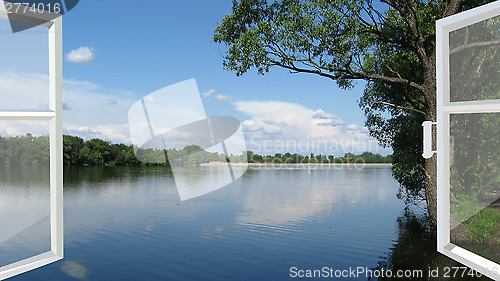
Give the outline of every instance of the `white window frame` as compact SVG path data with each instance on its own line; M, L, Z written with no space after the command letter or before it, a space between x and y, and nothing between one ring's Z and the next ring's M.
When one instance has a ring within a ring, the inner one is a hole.
M496 16L500 16L500 0L451 16L436 21L436 66L437 88L437 225L437 250L441 253L495 280L500 280L500 265L450 242L450 130L450 115L465 113L485 113L500 112L500 100L463 101L457 102L450 102L450 75L449 52L449 34L453 31Z
M51 239L51 250L47 252L1 267L0 268L0 280L8 278L43 266L62 259L63 255L63 154L62 118L63 102L62 93L62 16L55 17L53 13L50 18L55 18L41 25L48 28L49 56L49 110L41 111L29 110L12 110L4 111L0 110L0 120L48 120L50 123L50 215ZM36 16L37 18L24 15L17 17L17 19L24 22L33 23L39 22L39 19L47 16L48 12L44 12ZM5 10L0 9L0 18L8 19L9 18ZM3 7L6 2L0 0L0 6ZM10 14L10 19L17 16Z

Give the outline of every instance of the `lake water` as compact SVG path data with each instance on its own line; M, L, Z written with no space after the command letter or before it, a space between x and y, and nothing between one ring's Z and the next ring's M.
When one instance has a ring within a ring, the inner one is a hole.
M240 178L226 187L201 197L180 202L172 174L167 168L103 167L71 168L65 169L65 258L61 261L21 275L11 280L272 280L289 280L292 266L298 270L330 268L338 270L361 267L371 269L379 267L394 268L398 266L425 267L431 265L435 256L435 241L419 229L410 241L402 241L411 233L412 219L404 216L404 203L396 197L399 185L392 177L388 167L354 169L345 167L334 167L308 170L292 167L284 168L252 167ZM1 197L16 199L0 201L6 206L15 207L32 203L38 217L35 223L20 234L0 244L0 261L7 262L9 258L46 251L49 246L48 217L48 207L40 202L48 202L48 194L43 184L48 182L43 169L27 168L20 171L6 170L2 171ZM343 280L367 280L366 276ZM0 212L5 218L6 208L1 208Z

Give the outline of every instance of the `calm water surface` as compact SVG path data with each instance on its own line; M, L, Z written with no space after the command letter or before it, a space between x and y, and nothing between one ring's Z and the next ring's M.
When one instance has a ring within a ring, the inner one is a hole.
M14 278L13 280L290 280L290 266L302 269L321 269L324 265L339 270L358 266L372 268L391 261L395 242L401 239L401 219L405 205L396 197L398 186L387 167L358 169L334 167L308 170L296 168L250 168L246 174L232 184L207 195L183 202L179 200L172 174L165 168L98 167L94 168L66 168L65 173L65 256L64 260ZM23 173L2 173L2 196L12 193L25 203L35 198L46 200L48 195L38 184L47 180L31 170ZM48 231L42 226L37 237L30 239L42 246L41 252L48 248ZM48 209L41 204L39 215L39 225L46 226ZM21 251L3 246L3 252L13 254Z

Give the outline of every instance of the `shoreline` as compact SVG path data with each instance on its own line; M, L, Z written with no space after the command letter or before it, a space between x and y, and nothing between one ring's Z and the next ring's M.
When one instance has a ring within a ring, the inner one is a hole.
M391 167L393 163L231 163L230 166L244 166L248 165L250 167L285 166L345 166L350 167L354 166L373 167L378 167L382 166L387 167ZM209 163L201 163L200 166L205 167L224 166L228 164L224 162L211 162Z

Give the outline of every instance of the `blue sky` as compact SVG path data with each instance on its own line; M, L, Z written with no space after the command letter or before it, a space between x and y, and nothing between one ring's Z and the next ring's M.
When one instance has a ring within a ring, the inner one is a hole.
M127 112L129 107L140 98L164 87L192 78L196 79L200 93L212 93L209 97L203 100L207 115L228 115L236 117L242 122L246 137L250 139L255 132L259 132L259 139L280 140L294 139L329 140L353 144L330 150L323 148L316 152L341 155L347 150L367 150L384 154L391 153L374 145L374 141L369 139L364 123L364 116L358 104L365 82L358 82L354 90L342 91L334 81L312 75L302 74L292 74L276 67L264 76L251 71L240 77L222 69L223 46L212 42L214 29L231 10L232 1L107 1L85 0L63 17L65 99L66 103L65 118L65 133L77 134L87 138L98 136L116 142L127 142ZM305 122L296 130L288 130L275 124L290 124L297 121L284 119L286 110L301 112L294 118L311 119L309 123ZM309 115L325 118L334 123L334 128L324 128L315 123ZM268 111L270 104L276 108L276 112ZM349 141L355 136L357 141ZM297 152L308 153L303 149ZM358 143L357 149L353 143Z

